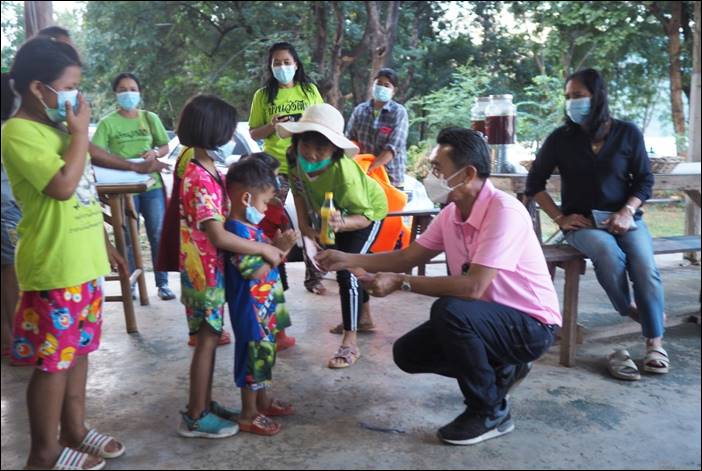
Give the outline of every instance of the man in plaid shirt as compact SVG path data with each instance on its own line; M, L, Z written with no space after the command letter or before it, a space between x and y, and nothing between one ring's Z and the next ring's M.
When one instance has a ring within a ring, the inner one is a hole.
M349 139L354 141L359 145L361 153L372 154L376 157L374 162L369 169L369 172L378 167L384 165L388 173L391 183L399 189L403 188L406 163L406 143L409 123L406 109L400 104L392 100L398 81L396 73L392 69L384 68L377 73L373 87L373 98L357 106L348 122L346 134Z

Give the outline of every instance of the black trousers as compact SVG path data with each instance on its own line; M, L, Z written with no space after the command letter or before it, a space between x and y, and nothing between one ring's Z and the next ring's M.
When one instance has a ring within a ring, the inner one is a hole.
M406 334L395 342L393 349L394 360L398 367L407 373L433 373L457 379L460 388L470 409L477 413L492 415L499 409L506 392L497 386L503 371L521 363L527 363L536 359L546 352L553 342L553 328L515 309L499 304L476 300L469 301L451 297L437 299L432 306L430 320Z
M358 330L358 323L363 303L367 302L369 298L368 294L360 285L357 278L347 270L337 271L337 279L339 286L339 292L341 303L343 322L345 330L354 331ZM382 225L382 221L375 221L368 227L360 230L348 232L337 233L335 249L348 253L364 254L369 252L370 248L375 241Z

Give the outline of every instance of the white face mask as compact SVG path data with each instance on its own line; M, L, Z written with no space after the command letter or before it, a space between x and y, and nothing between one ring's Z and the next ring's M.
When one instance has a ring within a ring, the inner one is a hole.
M438 178L432 172L422 181L425 187L429 198L435 203L440 204L447 204L449 193L462 184L460 183L452 187L448 186L448 182L466 168L465 166L447 178Z

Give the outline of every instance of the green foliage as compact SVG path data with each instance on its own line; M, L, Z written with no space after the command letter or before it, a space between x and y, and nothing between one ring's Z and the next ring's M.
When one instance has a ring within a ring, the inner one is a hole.
M1 25L3 36L9 40L9 44L2 47L1 58L1 62L3 71L9 69L16 51L25 38L24 27L24 13L23 2L19 1L1 1Z
M471 109L477 97L484 95L491 84L491 78L485 70L469 63L457 67L451 76L449 84L439 89L420 97L416 97L405 103L411 115L411 133L421 140L434 135L442 128L450 126L457 126L470 127L471 115Z
M563 120L563 81L566 75L584 66L601 69L608 83L612 112L618 117L631 120L644 129L651 121L655 104L669 103L667 38L659 21L650 13L647 2L619 1L519 1L513 2L485 1L477 2L402 2L393 53L388 63L401 77L396 98L410 110L410 166L415 166L440 128L449 125L468 126L475 97L486 94L513 93L518 109L518 140L537 146ZM245 120L254 91L262 85L268 45L283 39L295 44L310 76L320 84L327 80L337 22L333 6L338 5L344 11L342 54L351 50L364 36L367 15L365 2L326 2L325 69L313 61L318 42L315 2L137 1L82 1L77 12L57 15L57 23L68 28L85 61L83 87L92 101L95 120L115 107L110 81L118 72L133 71L142 82L145 107L158 113L169 128L174 126L183 103L194 93L214 93L235 105ZM347 117L356 104L365 99L370 76L371 50L364 51L341 77L342 111ZM2 1L2 31L9 42L2 52L2 66L7 67L24 36L22 2ZM683 76L689 85L690 44L686 31L682 58ZM458 33L445 14L453 8L460 12ZM664 2L657 2L666 15L669 8ZM693 2L684 2L687 12Z
M563 113L565 101L563 93L563 81L559 78L540 75L532 79L532 84L527 86L520 95L523 100L516 103L518 115L517 124L517 134L521 142L532 143L537 149L545 137L563 122Z

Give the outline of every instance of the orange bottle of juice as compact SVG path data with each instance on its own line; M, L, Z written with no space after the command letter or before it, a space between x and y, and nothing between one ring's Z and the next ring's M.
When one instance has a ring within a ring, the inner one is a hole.
M335 234L332 228L329 224L329 221L335 211L333 200L333 192L325 192L325 199L320 211L321 221L320 242L325 245L335 245Z

